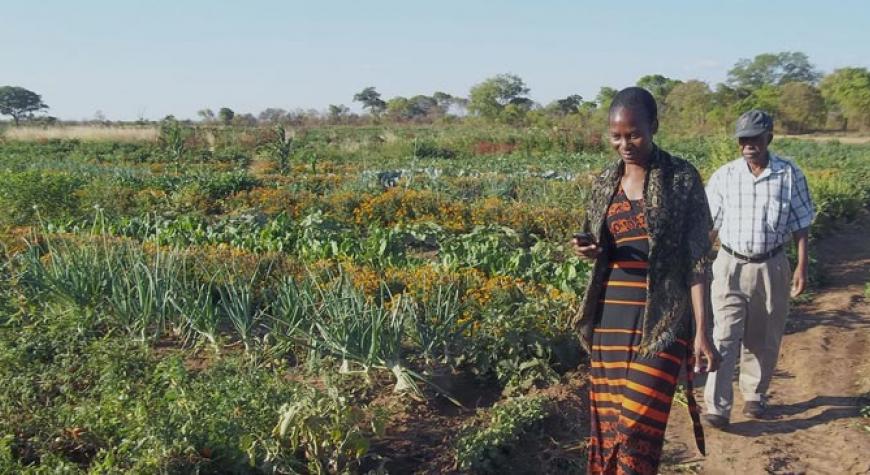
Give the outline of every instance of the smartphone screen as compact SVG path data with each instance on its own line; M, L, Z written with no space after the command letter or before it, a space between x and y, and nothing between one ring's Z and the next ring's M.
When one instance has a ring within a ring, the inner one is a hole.
M591 233L585 232L575 233L573 237L577 240L578 244L582 246L587 246L595 243L594 237Z

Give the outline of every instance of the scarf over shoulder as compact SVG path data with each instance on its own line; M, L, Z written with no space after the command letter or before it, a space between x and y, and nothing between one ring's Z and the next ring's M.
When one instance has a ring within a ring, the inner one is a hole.
M693 165L682 159L671 155L655 146L650 159L644 187L644 209L649 238L648 290L639 352L644 356L661 351L692 325L692 308L690 298L690 288L696 275L705 274L710 258L711 243L709 238L712 222L704 188L700 175ZM586 213L584 230L592 233L605 249L594 263L590 279L574 321L584 347L589 350L599 299L605 284L604 278L608 265L608 249L613 245L605 239L606 211L617 189L625 168L621 159L606 168L594 182Z

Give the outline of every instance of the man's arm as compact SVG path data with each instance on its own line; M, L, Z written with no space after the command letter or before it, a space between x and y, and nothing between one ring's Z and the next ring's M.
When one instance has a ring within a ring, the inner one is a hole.
M792 232L792 236L796 246L797 261L792 280L791 296L795 297L801 294L806 288L808 263L808 238L810 226L815 216L815 207L812 201L807 181L803 173L795 166L794 171L794 183L791 201L791 208L789 214L788 229Z
M803 228L793 233L793 237L796 247L797 261L792 280L791 297L797 297L805 290L807 281L808 261L808 242L809 228Z

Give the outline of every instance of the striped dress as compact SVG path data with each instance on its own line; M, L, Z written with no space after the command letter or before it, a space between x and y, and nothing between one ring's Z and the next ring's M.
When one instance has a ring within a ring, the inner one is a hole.
M613 246L610 252L606 286L601 300L592 340L590 400L591 414L591 434L588 453L589 473L656 474L659 464L666 425L681 366L687 357L688 342L684 335L664 351L650 357L641 357L637 351L640 343L647 289L648 240L642 200L629 200L621 187L609 205L606 221Z

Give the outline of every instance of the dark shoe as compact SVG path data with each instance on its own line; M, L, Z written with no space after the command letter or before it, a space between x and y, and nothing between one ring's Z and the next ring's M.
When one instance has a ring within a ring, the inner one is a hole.
M714 428L721 430L725 430L730 424L729 419L723 416L714 414L704 414L700 417L704 423Z
M760 419L764 417L766 413L767 405L762 401L749 401L745 403L743 409L743 415L750 418L756 419Z

